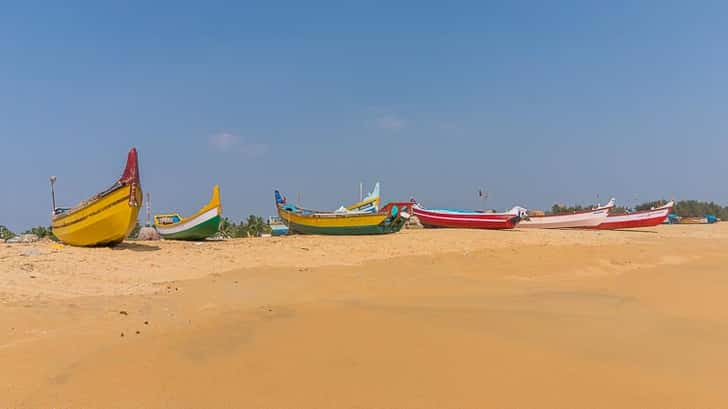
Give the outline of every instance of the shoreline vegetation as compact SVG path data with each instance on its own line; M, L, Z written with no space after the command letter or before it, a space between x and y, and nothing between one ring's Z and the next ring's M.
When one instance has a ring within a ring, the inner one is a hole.
M249 215L246 219L236 222L227 217L223 218L220 224L219 237L226 238L257 237L271 232L270 227L261 216ZM683 200L676 202L673 213L680 217L688 218L693 217L702 217L708 214L713 215L722 220L728 220L728 206L722 206L712 201ZM52 234L50 226L35 226L21 233L17 233L12 231L4 225L0 225L0 241L11 239L22 234L34 234L40 239L47 238L55 241L57 239ZM613 207L613 213L618 214L644 210L663 205L667 203L667 199L642 203L631 208L619 206ZM570 205L554 204L546 214L568 213L591 209L597 205ZM144 224L138 223L127 239L135 240Z

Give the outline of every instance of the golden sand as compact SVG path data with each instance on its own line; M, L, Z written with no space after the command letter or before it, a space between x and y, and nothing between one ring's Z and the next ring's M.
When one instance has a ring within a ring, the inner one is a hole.
M0 246L0 408L506 408L728 408L728 223L696 226L665 226L637 231L520 231L418 230L380 237L286 237L201 243L151 242L127 243L114 249L80 249L45 243Z

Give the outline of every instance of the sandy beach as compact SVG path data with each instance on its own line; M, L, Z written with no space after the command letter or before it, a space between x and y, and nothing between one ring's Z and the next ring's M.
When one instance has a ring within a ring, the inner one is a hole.
M128 242L115 248L75 248L48 242L0 247L0 408L522 408L728 408L725 385L728 370L728 222L716 225L674 225L634 231L545 231L412 230L385 236L349 237L298 236L197 243L163 242Z

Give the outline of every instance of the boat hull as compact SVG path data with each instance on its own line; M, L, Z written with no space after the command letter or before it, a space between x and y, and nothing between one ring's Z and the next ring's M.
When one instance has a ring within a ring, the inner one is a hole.
M519 223L520 219L518 215L498 213L463 212L429 209L425 209L419 206L413 206L413 212L423 226L428 227L453 228L488 229L513 229Z
M61 242L76 246L93 246L114 245L123 241L135 227L143 196L139 175L137 152L133 147L128 154L126 165L121 177L111 188L94 196L72 209L55 209L51 220L52 232Z
M357 226L320 226L290 222L289 225L289 230L299 234L322 235L372 235L394 233L400 230L401 226L399 228L395 228L388 226L379 225Z
M530 216L528 220L520 221L519 228L561 229L570 228L592 228L600 225L607 220L609 209L598 209L588 212L582 212L571 214L563 214L547 216Z
M274 236L281 236L289 234L289 230L288 226L284 225L274 225L276 226L271 226L271 235Z
M83 206L66 215L54 217L52 224L53 234L63 243L76 246L93 246L114 245L122 242L136 225L139 210L139 206L142 202L142 189L127 185L119 188L94 201Z
M640 228L653 227L662 224L668 217L672 209L672 205L651 210L619 215L609 215L606 220L597 227L598 229L605 230Z
M302 214L292 209L287 209L285 206L278 204L278 215L288 227L290 232L302 234L327 235L364 235L387 234L398 232L404 225L406 220L398 213L393 216L391 210L373 214L359 213L353 214L319 213ZM384 208L392 210L389 206Z
M166 229L157 226L157 230L162 238L169 240L202 240L215 235L219 230L221 218L215 208L213 215L202 215L198 218L189 221L182 226L176 228Z
M162 222L166 215L155 215L155 227L162 238L170 240L190 240L188 241L203 240L218 233L221 220L222 208L220 198L220 191L219 186L215 185L213 191L210 201L192 216L183 219L178 222L166 224ZM179 216L175 214L172 216Z

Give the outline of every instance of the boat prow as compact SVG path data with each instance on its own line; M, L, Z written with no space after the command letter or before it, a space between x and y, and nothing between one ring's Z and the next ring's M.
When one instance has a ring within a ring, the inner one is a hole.
M222 209L220 198L220 190L218 185L214 185L211 200L197 212L186 218L181 217L178 213L160 214L154 216L154 224L161 237L165 239L176 240L202 240L212 236L218 232L221 219Z
M138 212L142 202L142 193L138 165L138 158L136 149L132 148L128 154L127 162L122 176L108 189L95 195L71 209L55 208L51 223L53 234L64 243L76 246L91 246L114 245L123 241L128 235L137 223Z

